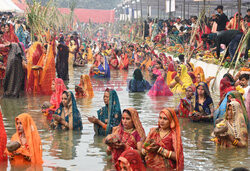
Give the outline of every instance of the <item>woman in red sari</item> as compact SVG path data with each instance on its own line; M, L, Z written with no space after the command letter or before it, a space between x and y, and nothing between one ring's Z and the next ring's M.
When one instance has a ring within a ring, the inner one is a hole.
M1 109L0 112L0 165L2 165L1 161L2 162L4 161L8 158L7 157L4 152L6 148L7 139L7 135L4 127L3 119Z
M148 168L155 170L171 170L175 169L178 171L184 169L184 163L183 150L179 122L174 109L169 108L163 109L160 113L158 123L158 128L152 128L144 144L143 153L145 156L146 163Z
M235 84L234 78L233 78L231 74L227 73L228 74L225 74L220 82L220 99L222 100L224 99L224 95L225 95L230 91L235 90L234 84Z
M111 54L111 58L109 63L110 69L117 69L119 64L118 60L114 51L112 50Z
M3 36L3 37L6 42L15 43L19 43L19 40L14 31L14 28L12 24L6 24L5 27L5 32Z
M122 120L119 126L113 128L113 130L112 134L108 135L105 140L105 142L108 146L107 151L108 154L112 153L112 158L115 163L118 159L123 152L129 149L134 149L139 151L140 153L142 145L146 137L145 132L139 119L139 116L137 111L133 108L129 108L124 110L122 116Z
M146 171L146 169L142 161L140 154L139 155L138 151L130 149L131 150L128 150L124 151L118 159L118 160L115 166L117 171L121 171L125 170L130 171Z
M128 53L124 53L121 55L121 59L119 64L119 68L122 69L128 69L129 60L127 54Z

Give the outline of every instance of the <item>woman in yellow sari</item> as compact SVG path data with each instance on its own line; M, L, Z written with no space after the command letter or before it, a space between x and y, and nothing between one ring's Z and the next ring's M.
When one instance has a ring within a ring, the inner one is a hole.
M192 85L193 83L192 79L191 78L187 72L187 69L185 65L182 64L178 66L177 70L177 74L171 83L170 83L169 87L170 87L172 92L175 93L185 93L186 88Z
M150 53L146 53L145 56L146 59L141 63L141 69L148 69L151 65L152 61L151 58Z
M93 56L92 49L89 47L86 48L87 52L87 58L88 64L92 64L93 62Z
M77 47L75 40L73 40L73 36L71 36L70 39L71 39L69 45L69 55L68 62L69 66L73 66L74 61L76 53Z
M80 84L79 85L75 87L76 94L74 95L77 97L92 97L94 96L93 89L89 75L81 75L80 82Z

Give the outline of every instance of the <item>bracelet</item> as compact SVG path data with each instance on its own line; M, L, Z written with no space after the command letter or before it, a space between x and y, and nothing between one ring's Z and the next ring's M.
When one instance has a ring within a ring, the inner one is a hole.
M168 157L169 159L171 157L172 151L170 151Z
M160 153L164 150L162 149L164 148L160 147L157 152L157 153L162 154Z
M235 139L233 143L234 147L235 146L238 144L238 140Z

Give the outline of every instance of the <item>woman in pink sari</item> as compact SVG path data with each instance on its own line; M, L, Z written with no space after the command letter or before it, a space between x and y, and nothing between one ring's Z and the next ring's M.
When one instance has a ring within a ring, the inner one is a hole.
M151 96L173 96L173 94L170 90L166 83L165 79L163 78L165 78L165 74L164 70L161 70L161 75L157 77L157 78L153 86L149 91L148 95Z
M142 145L146 137L145 132L140 121L138 113L135 108L129 108L124 110L123 109L122 120L119 126L113 128L113 130L112 134L108 135L105 140L105 142L108 146L107 151L108 155L112 153L112 158L115 163L118 159L122 153L128 149L134 149L139 151L140 153Z

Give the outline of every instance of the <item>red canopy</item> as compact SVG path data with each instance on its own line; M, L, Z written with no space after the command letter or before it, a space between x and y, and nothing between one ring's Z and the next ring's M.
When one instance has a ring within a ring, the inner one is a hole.
M110 23L114 23L115 11L113 10L104 10L90 9L86 9L76 8L74 11L74 13L77 18L80 22L83 22L88 23L90 20L93 23L104 23L108 22ZM58 9L61 13L68 14L70 13L70 9L66 8L58 8Z

